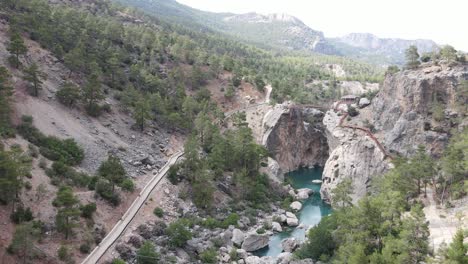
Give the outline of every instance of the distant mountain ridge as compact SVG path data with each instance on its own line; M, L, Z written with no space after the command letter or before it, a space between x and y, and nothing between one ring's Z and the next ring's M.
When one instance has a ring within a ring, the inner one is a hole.
M419 53L431 52L439 49L438 44L432 40L424 39L409 40L397 38L381 38L369 33L352 33L339 38L331 39L329 40L333 42L337 42L357 48L362 50L355 50L354 52L359 54L372 53L383 56L390 59L395 63L400 64L404 63L404 52L409 46L414 45L418 48Z
M324 33L311 28L298 18L284 13L276 13L264 15L254 12L241 14L227 13L218 13L203 11L181 4L174 0L115 0L142 9L150 14L163 17L177 23L202 30L214 30L263 47L277 48L287 50L311 52L349 57L380 65L399 64L404 64L404 51L411 45L416 45L421 52L428 52L438 48L437 44L431 40L412 40L380 38L372 34L366 33L352 33L340 38L325 38Z

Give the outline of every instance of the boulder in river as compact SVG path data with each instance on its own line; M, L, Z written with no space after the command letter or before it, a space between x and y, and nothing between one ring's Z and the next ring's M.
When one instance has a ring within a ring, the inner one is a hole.
M290 204L290 208L295 211L298 211L302 209L302 204L300 202L296 201L294 201L294 202Z
M296 239L292 237L290 238L289 238L282 240L281 244L283 251L288 252L292 252L297 248L298 244Z

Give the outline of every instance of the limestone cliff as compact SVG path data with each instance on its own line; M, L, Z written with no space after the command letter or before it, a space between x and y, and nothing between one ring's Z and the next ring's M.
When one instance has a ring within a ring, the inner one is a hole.
M272 155L272 158L276 160L282 172L294 170L300 167L307 167L316 165L323 166L328 156L328 147L326 138L323 131L322 120L324 113L313 108L303 108L289 107L284 105L280 105L275 107L272 111L265 116L264 125L266 131L263 139L263 143Z
M434 156L439 156L448 142L449 137L453 131L462 129L467 124L466 102L460 101L462 90L460 82L468 77L468 70L465 65L449 66L439 66L427 65L415 70L407 70L391 75L387 75L381 90L373 100L370 106L361 110L358 116L341 120L341 112L333 110L328 111L324 118L325 132L330 150L330 155L325 165L321 193L325 200L331 201L331 190L344 179L351 178L353 183L354 191L352 197L355 202L367 192L372 178L381 175L391 167L391 156L401 155L411 156L419 145L424 145L429 153Z

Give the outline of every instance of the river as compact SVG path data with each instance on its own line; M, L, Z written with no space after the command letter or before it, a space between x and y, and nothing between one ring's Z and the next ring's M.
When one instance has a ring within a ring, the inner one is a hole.
M300 241L305 239L305 232L308 227L313 226L319 223L322 217L331 213L331 207L322 201L319 192L320 188L320 184L316 184L312 183L312 180L321 180L323 169L318 167L310 169L304 168L289 173L285 175L285 178L289 180L293 188L297 189L304 188L309 188L315 191L308 199L304 201L302 209L297 214L300 223L306 227L302 229L298 228L290 228L284 227L284 231L271 236L268 246L253 253L258 256L277 256L282 252L281 241L286 238L294 237Z

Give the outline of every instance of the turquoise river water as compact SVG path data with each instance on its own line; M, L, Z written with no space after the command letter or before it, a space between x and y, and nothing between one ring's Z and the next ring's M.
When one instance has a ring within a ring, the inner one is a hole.
M299 223L305 225L306 227L313 226L319 223L322 217L331 213L331 209L329 205L325 204L322 200L319 192L320 188L320 184L316 184L312 183L312 180L321 180L323 168L316 167L311 169L303 168L289 173L285 175L285 178L289 179L293 188L297 189L304 188L309 188L315 191L308 199L304 201L302 209L298 212L297 216L299 220ZM253 253L258 256L277 256L282 252L281 241L286 238L293 237L299 240L305 240L305 229L293 228L283 228L283 232L275 234L271 238L268 246Z

